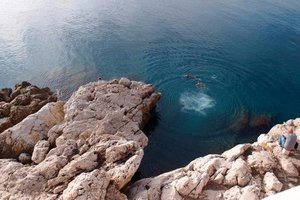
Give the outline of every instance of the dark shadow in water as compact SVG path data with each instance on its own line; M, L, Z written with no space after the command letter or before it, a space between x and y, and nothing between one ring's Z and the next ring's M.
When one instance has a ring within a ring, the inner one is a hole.
M237 132L236 131L237 136L236 145L242 143L251 143L256 141L258 136L261 134L266 133L270 132L269 131L272 127L280 122L278 116L272 115L271 117L270 115L269 121L266 123L261 123L260 125L256 126L251 125L251 123L247 124L247 125Z
M236 134L236 139L234 143L219 152L210 152L213 153L221 153L226 150L238 144L245 143L250 143L255 142L258 136L263 133L267 133L273 126L279 122L279 118L275 115L267 112L263 112L257 113L247 110L243 115L247 115L246 119L240 120L238 126L231 127L231 134ZM152 134L154 134L160 122L160 113L155 108L151 113L151 117L148 123L144 129L144 131L150 141ZM130 182L134 182L147 177L139 168ZM161 167L155 170L156 171L151 171L151 174L156 175L166 172L162 165ZM145 163L143 158L141 166L149 165L149 163ZM183 166L179 165L171 167L171 168L175 169ZM155 146L148 146L145 148L155 148ZM145 154L147 154L147 149L145 149ZM239 129L235 128L239 127ZM197 156L199 157L202 155ZM148 143L151 144L151 142Z
M150 117L149 121L145 127L144 128L144 132L148 138L148 140L150 135L154 132L156 128L159 124L160 120L160 115L156 108L156 106L150 113ZM143 177L141 171L140 173L139 169L138 169L131 180L130 183L133 183L145 177ZM143 158L142 161L140 162L143 162Z
M129 184L132 183L136 182L137 181L142 179L143 178L144 178L139 170L137 171L136 172L129 183Z
M149 137L155 130L159 123L160 119L160 115L158 111L156 110L156 106L150 113L150 117L149 121L145 127L144 126L144 130L143 130L147 137L149 138ZM143 178L145 178L139 170L140 169L138 169L133 176L131 180L128 184L129 186L131 182L132 183L133 183ZM140 162L143 162L143 158L142 161ZM140 166L141 168L141 165Z
M150 113L150 117L149 121L145 127L144 126L144 130L143 130L147 137L151 136L151 135L155 130L158 125L159 125L160 119L160 115L158 111L156 110L156 106Z

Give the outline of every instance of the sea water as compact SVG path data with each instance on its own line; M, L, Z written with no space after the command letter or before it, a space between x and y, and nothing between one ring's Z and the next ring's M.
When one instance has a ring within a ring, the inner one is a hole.
M12 87L18 81L27 80L40 86L48 86L59 93L61 99L66 99L81 85L99 78L106 79L125 77L153 84L163 95L152 115L153 117L145 130L150 139L139 172L140 177L150 176L185 165L195 158L211 153L219 153L241 142L254 142L259 133L267 131L273 124L299 116L300 90L300 1L296 0L183 0L67 0L61 1L39 0L0 0L0 87ZM257 118L264 122L260 127L251 127Z

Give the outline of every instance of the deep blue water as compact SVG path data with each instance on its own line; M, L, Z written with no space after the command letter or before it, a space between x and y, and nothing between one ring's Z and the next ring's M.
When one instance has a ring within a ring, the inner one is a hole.
M300 95L300 0L294 0L171 0L67 0L61 1L39 0L0 0L0 87L12 87L17 81L28 80L40 86L49 86L54 90L62 91L62 98L66 98L80 85L98 78L109 79L124 76L154 84L163 95L146 130L149 137L149 144L145 151L145 156L139 172L142 177L149 176L185 165L194 158L210 153L218 153L238 143L245 142L253 142L259 133L266 130L274 123L299 116ZM265 126L251 129L248 125L242 126L260 115L271 117L271 121ZM195 85L199 79L206 86L199 88ZM183 77L190 73L195 79Z

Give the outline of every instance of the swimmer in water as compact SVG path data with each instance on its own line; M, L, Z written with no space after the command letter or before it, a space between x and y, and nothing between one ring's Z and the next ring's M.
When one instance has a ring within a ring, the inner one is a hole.
M196 84L195 84L197 88L201 89L205 88L205 83L200 79L199 78Z
M188 74L183 75L183 77L191 79L195 79L197 78L193 75L188 73Z

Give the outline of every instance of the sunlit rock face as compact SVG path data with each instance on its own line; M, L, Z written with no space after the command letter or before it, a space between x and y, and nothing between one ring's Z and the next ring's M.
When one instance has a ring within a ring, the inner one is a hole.
M300 184L300 158L298 152L291 152L289 156L283 153L277 142L279 135L286 131L291 125L300 139L300 119L290 120L281 125L274 126L269 133L260 135L254 144L239 144L219 155L215 154L197 158L184 167L150 178L143 179L134 183L130 182L138 168L144 155L143 148L147 145L148 140L142 129L149 120L150 112L160 98L160 94L155 91L152 85L121 78L117 80L92 82L79 88L67 102L56 102L48 103L37 112L28 116L18 124L6 130L0 134L0 173L0 198L5 199L91 199L124 200L128 199L141 200L167 200L200 199L213 200L217 199L236 200L244 199L251 200L261 199Z
M298 151L290 152L289 155L284 154L281 147L277 143L279 135L286 132L288 127L293 126L295 131L298 136L298 143L300 136L300 118L293 120L289 120L283 124L276 125L271 129L269 133L260 135L255 143L251 144L240 144L227 151L220 155L208 155L204 157L197 158L185 167L150 178L143 179L136 182L126 188L126 192L128 199L136 200L165 199L180 200L184 199L227 200L258 200L295 186L300 184L300 179L299 175L300 169L300 159Z
M124 199L128 198L119 191L129 182L139 166L144 153L143 149L149 141L141 129L147 122L150 110L154 107L160 96L151 85L122 78L118 80L93 82L79 88L66 103L62 102L47 104L37 113L28 117L20 123L5 132L5 145L0 147L1 152L5 152L5 159L0 159L0 170L2 175L0 179L0 198L11 198L20 199L24 198L45 199ZM8 157L10 151L14 157L19 157L24 160L31 156L31 161L27 164L22 164L18 160Z

